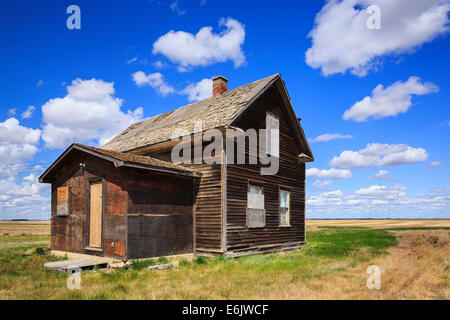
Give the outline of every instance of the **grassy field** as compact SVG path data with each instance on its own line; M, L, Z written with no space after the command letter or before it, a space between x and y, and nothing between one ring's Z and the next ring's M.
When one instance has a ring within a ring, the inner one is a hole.
M181 258L169 258L151 259L135 263L130 270L95 270L82 272L81 290L69 290L66 286L67 275L42 267L45 262L58 260L57 258L41 254L36 248L46 248L49 244L49 235L31 231L33 223L20 223L19 227L14 223L0 223L0 299L448 299L450 295L450 252L449 248L450 228L445 226L445 219L442 224L429 227L418 224L411 226L386 225L366 227L362 220L358 226L344 226L328 221L308 221L307 244L300 250L267 255L257 255L231 259L199 257L191 261ZM366 286L367 275L366 270L369 265L378 265L381 269L381 290L369 290ZM176 267L163 270L147 270L148 265L168 262L176 262ZM38 230L42 225L34 224Z

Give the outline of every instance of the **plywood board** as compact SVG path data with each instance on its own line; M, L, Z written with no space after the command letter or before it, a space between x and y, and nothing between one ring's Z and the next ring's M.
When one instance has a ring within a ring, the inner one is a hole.
M57 187L57 203L56 212L57 216L68 216L69 214L69 205L68 201L69 197L69 193L68 186Z
M90 212L89 245L90 247L101 248L102 230L102 183L96 183L90 185Z
M266 221L265 210L263 209L259 209L247 208L246 213L246 223L247 227L265 227Z
M68 203L68 188L67 186L57 187L57 205L64 205Z
M257 209L264 209L264 195L260 194L256 194L248 193L248 201L247 206L248 208Z

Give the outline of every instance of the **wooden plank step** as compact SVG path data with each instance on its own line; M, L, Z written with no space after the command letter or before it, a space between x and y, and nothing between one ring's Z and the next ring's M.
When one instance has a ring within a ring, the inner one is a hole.
M76 268L85 269L92 269L95 267L108 267L108 262L104 260L100 259L90 258L81 258L79 259L73 259L61 261L52 262L44 263L44 267L57 270L61 272L67 273L71 273L71 269L72 270Z

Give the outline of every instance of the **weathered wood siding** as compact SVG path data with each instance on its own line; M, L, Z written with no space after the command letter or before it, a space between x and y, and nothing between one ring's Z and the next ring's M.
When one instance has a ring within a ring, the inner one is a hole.
M305 242L305 165L299 162L297 156L302 152L297 145L292 130L288 124L286 111L280 107L282 103L275 88L272 88L262 97L239 119L233 125L244 130L251 128L257 129L265 127L266 112L270 112L278 117L280 121L280 157L279 170L276 175L260 175L260 165L248 165L248 142L246 146L246 165L227 164L226 173L226 191L227 195L226 204L226 251L232 253L258 251L295 246ZM265 199L266 221L265 227L257 228L250 228L246 226L247 191L249 182L256 182L262 185ZM291 192L290 227L280 226L279 219L279 187L287 189Z
M111 163L87 154L77 151L72 151L60 165L53 178L51 208L51 248L71 252L95 254L104 256L124 258L126 254L126 205L127 201L126 180L121 176L120 169L114 167ZM102 240L103 251L87 250L89 242L88 218L89 214L89 183L94 180L102 180L104 193ZM61 186L68 186L69 192L69 216L56 216L57 200L57 188ZM80 163L85 163L85 168L80 168Z
M193 252L193 218L192 214L194 186L193 178L168 174L160 174L152 171L122 167L117 169L112 163L78 151L74 151L64 159L56 173L52 187L52 230L51 245L52 249L126 259L158 256ZM99 180L103 182L102 251L89 248L89 197L90 183ZM59 186L68 186L69 194L69 215L65 217L56 215L57 201L57 191ZM80 167L80 163L85 163L84 169Z
M222 253L222 164L217 164L209 165L204 163L200 164L195 164L194 146L191 146L191 160L192 164L180 164L188 168L191 168L202 174L201 178L195 179L192 196L193 200L194 224L194 249L199 252ZM154 157L171 162L171 152L164 152L162 153L154 153L148 154ZM205 143L204 147L209 143Z
M148 171L139 171L127 169L126 177L128 185L128 241L127 254L128 258L140 258L189 253L193 251L193 217L192 213L193 199L193 178L173 175L163 175Z

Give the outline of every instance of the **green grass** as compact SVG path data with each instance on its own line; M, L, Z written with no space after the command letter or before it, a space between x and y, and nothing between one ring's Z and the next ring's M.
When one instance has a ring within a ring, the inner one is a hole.
M321 228L317 231L307 232L307 244L300 250L264 255L255 255L229 259L221 257L197 257L191 262L183 258L179 262L178 267L162 270L148 270L147 266L168 262L168 258L137 260L132 263L132 268L127 270L116 270L112 272L100 270L83 271L81 289L75 291L66 289L67 275L42 267L45 262L58 260L54 257L38 254L48 245L49 237L41 236L19 236L5 235L0 237L0 298L7 299L189 299L249 299L270 294L294 282L306 283L323 276L344 271L372 258L386 253L386 249L397 244L396 237L387 230L363 228L336 227L338 228ZM10 247L6 246L2 247L1 243L20 243ZM24 256L23 252L36 248L31 255ZM41 243L34 243L42 240L46 240Z
M141 270L146 268L149 266L155 265L155 261L152 259L147 259L143 260L134 260L131 265L133 270Z
M194 259L194 264L201 265L205 265L207 264L209 259L207 258L209 257L199 256Z
M179 263L179 267L189 267L191 264L192 263L188 261L188 260L184 258L180 260Z
M370 255L378 255L383 253L385 248L396 245L398 243L395 236L391 234L387 231L382 229L374 229L359 227L321 227L319 231L308 233L307 240L310 246L307 246L305 254L311 256L323 256L331 258L341 258L356 254L363 249L369 250Z

